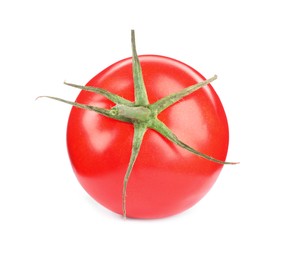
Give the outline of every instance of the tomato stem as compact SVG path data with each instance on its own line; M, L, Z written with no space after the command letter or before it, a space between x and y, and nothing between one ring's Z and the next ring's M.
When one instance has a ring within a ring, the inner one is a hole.
M128 168L124 177L123 186L122 201L122 205L123 215L125 219L126 217L126 206L127 188L128 182L135 162L139 153L141 146L142 141L147 128L146 124L140 123L134 123L134 135L133 139L132 150L129 163Z
M170 106L174 104L183 98L191 94L195 91L207 85L213 81L217 79L217 74L209 79L198 83L189 87L186 88L180 91L167 96L161 99L150 105L150 108L158 114Z
M133 76L134 83L135 97L135 105L139 105L144 106L149 104L146 89L143 78L141 66L139 60L136 49L135 36L135 31L131 29L131 38L132 52L132 56Z
M198 156L216 163L223 164L238 164L235 162L226 162L216 159L211 156L205 154L201 152L200 152L186 144L180 140L178 138L164 123L157 119L158 120L152 120L148 126L150 128L156 131L169 140L174 143L181 147Z
M151 111L151 110L145 107L141 106L130 107L125 105L119 104L121 105L116 105L114 108L118 116L124 117L125 118L130 119L134 122L144 122L148 121L151 117L152 112Z
M38 99L41 98L47 98L59 101L73 106L82 109L91 111L96 112L104 116L120 121L132 123L132 119L118 114L118 110L114 107L111 109L105 109L90 105L82 104L75 102L70 101L56 97L50 96L40 96L36 98Z
M79 85L71 83L64 82L64 84L72 87L87 91L93 92L97 94L99 94L105 97L116 104L122 104L128 106L133 106L134 104L134 103L117 95L106 90L101 88L86 86Z

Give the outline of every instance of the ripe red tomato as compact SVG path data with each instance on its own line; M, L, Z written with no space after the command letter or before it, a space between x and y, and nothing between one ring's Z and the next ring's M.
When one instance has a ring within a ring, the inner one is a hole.
M148 129L145 135L127 187L126 208L127 217L138 218L158 218L170 216L181 212L191 207L201 199L210 189L215 182L223 166L195 155L169 141L154 130ZM88 194L105 207L117 213L122 215L122 193L124 176L130 159L134 128L132 124L105 117L94 112L73 107L69 118L67 130L67 145L70 159L77 178ZM178 102L160 113L158 117L164 123L184 142L197 150L220 160L225 160L227 153L229 137L227 119L221 102L211 85L207 85ZM163 97L204 80L203 76L194 69L183 63L167 57L150 55L139 56L144 80L150 104ZM134 102L134 84L132 76L132 60L128 58L115 63L97 75L88 82L86 86L94 86L108 90ZM81 91L76 102L110 109L115 104L103 97L87 91Z

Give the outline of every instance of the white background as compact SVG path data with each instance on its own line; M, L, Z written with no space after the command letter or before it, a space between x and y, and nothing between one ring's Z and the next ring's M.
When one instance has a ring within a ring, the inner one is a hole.
M3 0L0 4L0 125L0 258L4 260L11 259L84 259L199 259L289 259L288 243L289 239L288 208L289 189L288 150L289 74L288 5L287 0L261 1L208 1L160 1L156 0L136 1L97 1L32 1ZM160 54L178 59L194 67L206 77L216 74L220 77L213 85L222 100L228 116L231 137L228 160L242 162L237 166L226 166L214 187L204 199L190 210L171 218L150 221L124 220L95 203L82 189L74 176L67 156L65 139L66 125L70 107L50 100L34 100L38 95L53 95L73 100L79 92L63 85L63 80L83 84L111 63L130 56L130 31L133 27L136 31L138 54Z

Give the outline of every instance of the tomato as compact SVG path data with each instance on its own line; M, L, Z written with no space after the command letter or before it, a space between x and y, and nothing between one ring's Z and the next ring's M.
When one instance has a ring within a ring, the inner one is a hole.
M133 218L160 218L174 215L188 209L201 200L210 189L218 177L223 165L203 158L186 150L172 142L153 129L148 129L144 135L142 144L127 185L126 198L126 216ZM106 208L119 214L123 214L122 203L122 197L124 177L131 155L134 130L133 124L113 119L88 110L72 107L67 126L67 147L72 166L78 180L87 193ZM159 113L158 117L178 138L191 147L203 153L223 161L226 159L229 139L229 133L226 115L220 100L210 83ZM201 74L186 64L168 57L153 55L140 55L139 59L142 69L143 79L146 87L149 105L168 95L205 80ZM130 101L134 102L134 84L131 58L127 58L110 66L88 81L87 86L97 87L117 94ZM114 106L113 102L100 95L82 90L77 98L76 102L83 104L110 109Z
M201 74L191 67L181 62L171 58L155 55L137 56L134 31L131 30L132 58L124 59L110 66L95 76L84 86L68 83L64 84L81 89L80 93L75 102L49 96L42 96L72 105L67 128L67 146L70 160L77 179L88 194L105 207L116 213L132 218L158 218L167 217L181 212L191 207L205 196L217 179L224 164L237 164L233 162L225 162L228 148L229 136L228 124L224 109L220 100L210 83L215 80L216 76L206 80Z

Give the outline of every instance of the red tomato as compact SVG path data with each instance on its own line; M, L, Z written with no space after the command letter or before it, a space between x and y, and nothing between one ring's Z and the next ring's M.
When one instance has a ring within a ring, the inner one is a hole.
M210 189L215 182L223 166L195 155L171 142L155 131L148 129L144 137L142 145L127 186L126 211L127 217L138 218L160 218L170 216L181 212L191 207L201 199ZM67 129L67 145L70 159L77 179L90 196L105 207L118 214L122 214L122 197L123 181L130 157L133 137L133 124L114 120L90 111L72 107ZM160 113L158 117L164 123L185 143L203 153L224 161L227 153L229 137L227 119L221 102L211 85L207 85L188 96ZM163 97L204 80L203 76L194 69L183 63L167 57L150 55L143 55L139 57L142 68L143 76L150 104ZM134 102L134 85L132 75L132 60L128 58L115 63L97 75L88 82L86 86L94 86L108 90ZM100 95L82 90L76 100L79 103L110 109L115 104Z

